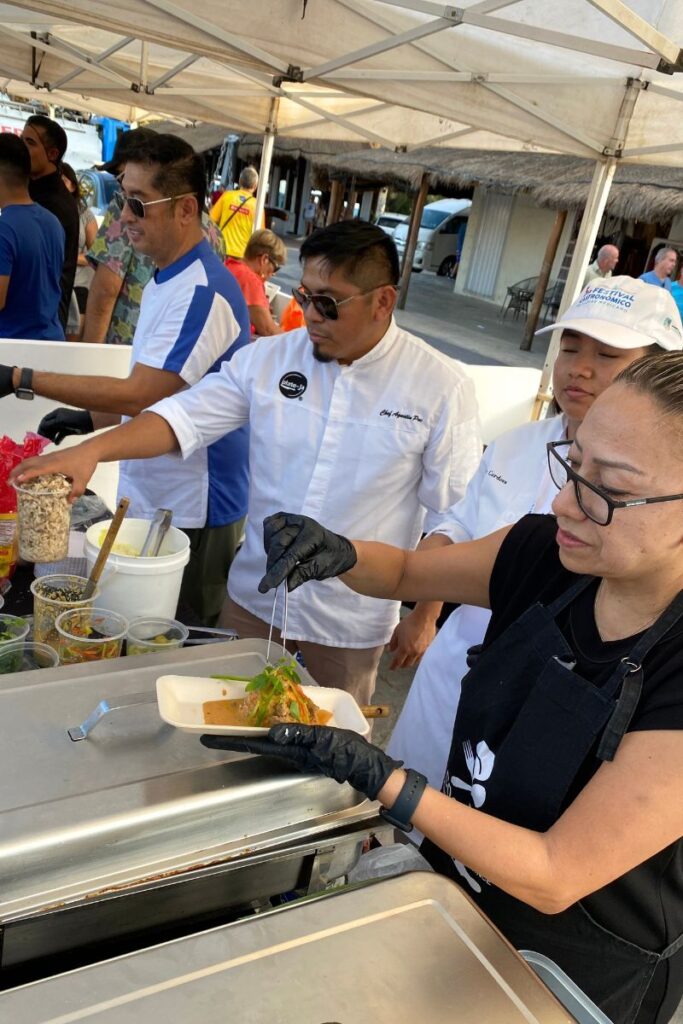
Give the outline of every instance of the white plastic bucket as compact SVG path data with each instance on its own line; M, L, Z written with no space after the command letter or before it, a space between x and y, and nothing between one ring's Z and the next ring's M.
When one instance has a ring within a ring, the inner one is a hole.
M95 602L96 607L116 611L130 619L139 616L175 617L184 569L190 559L190 544L188 536L172 526L163 542L159 556L142 558L110 553L100 580L100 593ZM116 539L116 544L123 543L140 550L149 530L150 520L128 519L123 522ZM87 531L85 537L85 550L89 575L100 549L100 541L110 524L110 520L93 524Z

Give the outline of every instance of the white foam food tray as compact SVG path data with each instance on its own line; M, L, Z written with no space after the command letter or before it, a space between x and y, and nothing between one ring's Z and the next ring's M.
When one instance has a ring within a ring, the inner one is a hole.
M267 734L268 729L263 727L233 726L209 726L204 722L203 705L206 701L244 697L246 683L240 681L173 675L166 675L158 678L156 684L158 707L161 718L168 724L183 731L200 734L257 736ZM354 698L348 692L335 688L303 685L301 690L321 708L332 713L328 726L352 730L362 736L369 735L370 728Z

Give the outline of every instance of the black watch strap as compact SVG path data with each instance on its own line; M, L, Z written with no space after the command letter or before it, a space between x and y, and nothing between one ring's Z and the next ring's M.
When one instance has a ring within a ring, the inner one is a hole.
M15 391L15 396L20 399L27 400L31 400L34 398L33 383L33 370L29 368L22 368L20 375L19 383Z
M383 807L379 808L382 817L395 827L409 833L414 828L410 821L428 783L427 777L412 769L406 769L406 780L396 800L390 809Z

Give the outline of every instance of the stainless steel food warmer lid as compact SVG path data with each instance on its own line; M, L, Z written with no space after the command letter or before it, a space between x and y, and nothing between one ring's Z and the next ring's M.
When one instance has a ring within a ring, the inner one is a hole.
M0 994L0 1019L28 1024L71 1024L91 1021L102 1024L165 1024L169 1021L200 1021L204 1024L222 1024L229 1019L245 1024L323 1024L328 1021L343 1024L413 1024L417 1021L432 1024L479 1021L489 1024L571 1024L573 1019L453 882L436 875L417 873L329 896L225 926Z
M155 702L121 709L105 717L85 741L72 742L66 730L81 723L103 697L114 698L141 691L153 695L156 677L169 672L199 676L215 673L250 675L260 670L265 662L265 641L244 640L90 665L70 666L0 678L0 716L3 738L0 748L0 923L32 911L166 872L256 852L375 816L377 806L350 788L325 779L306 777L269 761L205 749L196 737L175 730L161 722Z

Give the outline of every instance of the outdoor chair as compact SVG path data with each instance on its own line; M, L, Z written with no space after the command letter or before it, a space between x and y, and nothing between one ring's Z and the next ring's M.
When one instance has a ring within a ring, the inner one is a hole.
M538 281L538 276L518 281L514 284L507 287L507 294L500 311L499 315L505 320L508 312L512 311L516 321L521 314L526 318L529 310L529 306L533 297L536 285Z
M543 302L543 325L550 320L555 319L558 313L564 290L566 283L565 281L557 281L550 284L546 290Z

